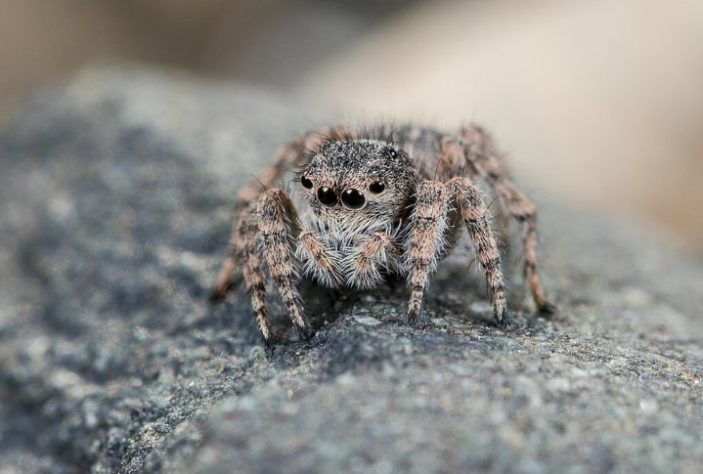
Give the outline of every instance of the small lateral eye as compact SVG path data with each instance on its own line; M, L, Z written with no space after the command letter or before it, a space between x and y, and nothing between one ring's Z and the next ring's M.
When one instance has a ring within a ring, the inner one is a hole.
M303 187L307 189L311 189L313 186L313 184L311 180L304 176L303 177L302 175L300 180Z
M387 151L389 157L393 159L395 159L399 156L398 155L397 151L393 148L389 148Z
M382 193L385 189L385 184L381 182L374 182L369 185L369 189L372 193L377 194Z

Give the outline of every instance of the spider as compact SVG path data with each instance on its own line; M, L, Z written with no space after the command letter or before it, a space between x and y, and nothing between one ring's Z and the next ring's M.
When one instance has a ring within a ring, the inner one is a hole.
M375 287L391 276L406 278L410 289L407 317L409 323L417 322L430 276L457 241L461 228L465 226L485 274L495 322L502 327L510 323L501 268L501 257L491 228L489 212L476 183L479 179L487 184L497 197L501 209L522 224L524 271L538 311L548 314L556 310L544 294L537 271L536 249L536 207L516 186L507 171L503 156L498 153L491 137L480 126L463 126L456 135L442 133L429 128L385 125L362 131L339 124L307 132L279 150L277 161L240 191L228 251L213 290L214 300L223 298L231 288L234 271L241 269L261 335L266 343L274 341L266 304L266 272L270 276L301 338L310 337L311 331L297 287L300 278L307 278L326 287L367 289Z

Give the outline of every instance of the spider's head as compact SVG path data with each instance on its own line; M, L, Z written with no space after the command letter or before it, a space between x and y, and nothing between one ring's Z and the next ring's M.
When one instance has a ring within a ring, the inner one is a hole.
M362 226L391 226L402 214L407 207L415 190L417 174L407 154L398 147L384 141L372 140L346 140L325 142L321 149L299 172L297 185L306 193L311 207L317 216L326 221L343 225L347 223Z

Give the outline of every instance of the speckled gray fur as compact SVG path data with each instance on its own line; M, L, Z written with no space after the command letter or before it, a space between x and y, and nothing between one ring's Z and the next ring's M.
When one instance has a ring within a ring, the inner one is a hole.
M441 268L427 297L427 326L415 329L402 324L406 291L403 285L339 297L314 288L306 296L318 334L309 344L287 343L265 354L244 294L240 289L221 307L209 307L205 298L227 239L234 190L271 157L277 144L329 117L300 114L304 107L259 91L138 70L101 69L84 72L63 88L38 96L2 128L0 139L0 472L135 472L264 473L286 468L287 472L589 472L698 472L703 464L703 317L703 268L666 250L645 230L562 209L540 194L544 281L561 308L563 321L532 320L518 270L508 281L517 327L507 332L492 326L480 273L467 277L448 261ZM280 331L287 327L278 309L274 323Z

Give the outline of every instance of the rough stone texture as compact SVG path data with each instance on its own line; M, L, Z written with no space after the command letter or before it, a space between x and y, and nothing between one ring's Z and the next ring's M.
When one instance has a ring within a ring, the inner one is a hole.
M89 69L63 88L40 95L3 128L0 139L0 472L273 472L427 472L472 470L528 472L698 472L703 462L702 337L703 267L661 248L648 231L565 210L541 198L545 281L562 310L559 321L534 320L529 313L528 298L514 275L511 301L518 314L516 327L508 332L493 327L480 276L449 261L428 296L426 326L413 329L402 324L405 290L401 285L332 300L312 288L308 293L318 331L310 345L292 341L267 354L260 345L246 298L239 290L223 306L211 307L204 300L226 244L234 191L285 139L323 119L266 92L138 70ZM287 322L279 316L277 328L284 331Z

